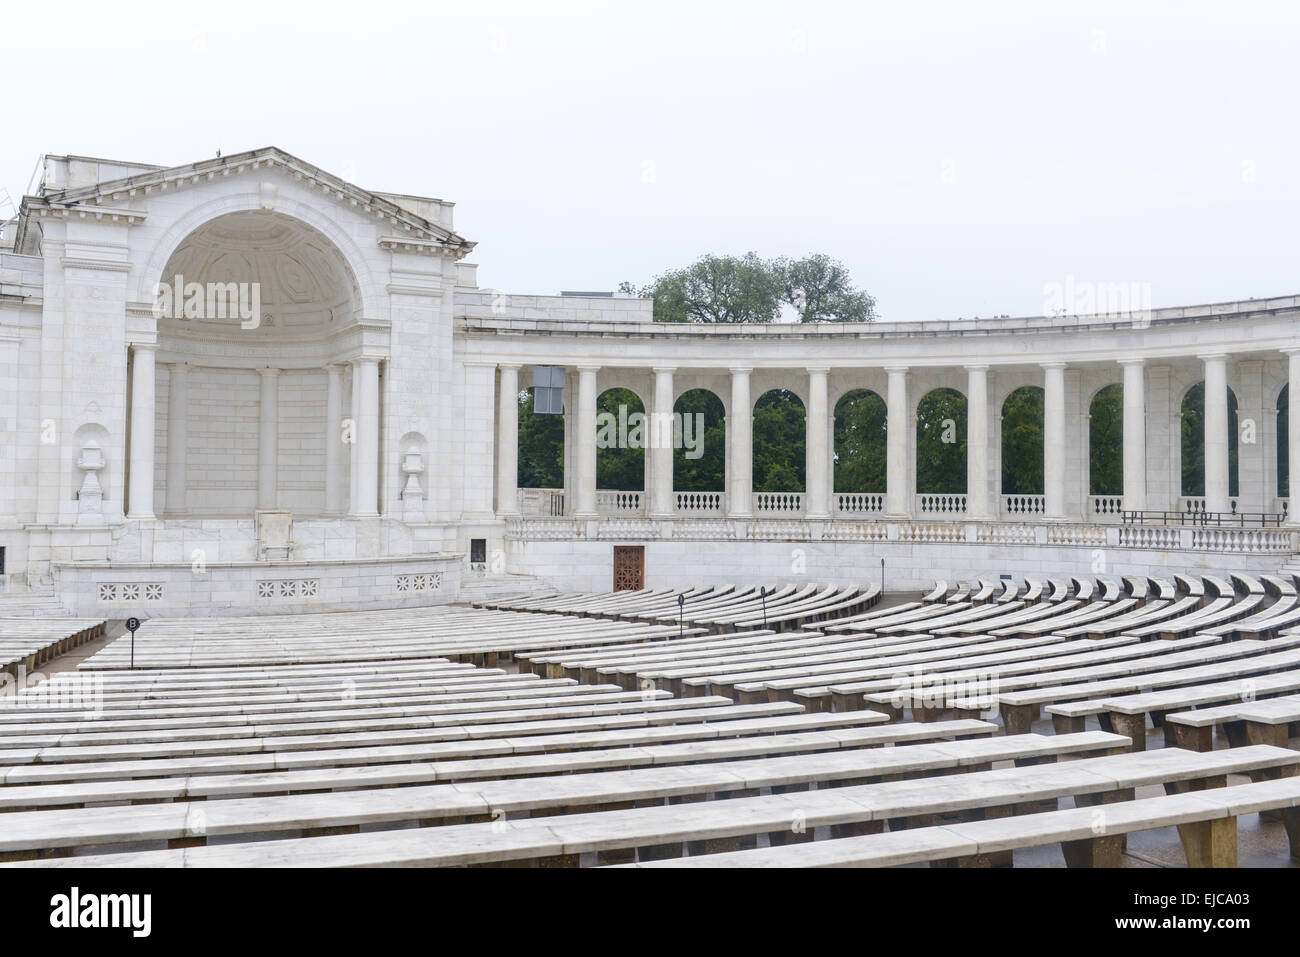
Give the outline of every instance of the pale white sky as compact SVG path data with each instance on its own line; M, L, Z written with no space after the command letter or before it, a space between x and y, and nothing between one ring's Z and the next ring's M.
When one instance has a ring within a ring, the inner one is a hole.
M371 189L432 195L457 202L457 230L476 241L481 284L519 293L607 288L689 262L702 253L832 254L877 298L882 318L902 320L1041 313L1047 283L1149 283L1154 306L1300 293L1300 132L1294 52L1300 5L1284 2L1109 2L831 2L459 3L232 3L199 6L168 3L10 4L0 20L0 185L18 202L40 153L75 153L171 165L273 144Z

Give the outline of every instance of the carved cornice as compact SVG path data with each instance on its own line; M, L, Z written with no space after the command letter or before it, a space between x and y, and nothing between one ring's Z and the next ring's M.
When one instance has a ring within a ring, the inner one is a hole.
M88 186L51 191L42 196L24 196L21 212L43 218L81 216L135 223L144 221L147 215L143 211L103 205L147 197L153 193L184 188L258 170L276 169L337 202L349 205L385 221L401 234L387 237L380 243L407 244L446 258L462 259L476 244L428 219L411 212L391 200L365 190L273 146L181 166L159 169Z

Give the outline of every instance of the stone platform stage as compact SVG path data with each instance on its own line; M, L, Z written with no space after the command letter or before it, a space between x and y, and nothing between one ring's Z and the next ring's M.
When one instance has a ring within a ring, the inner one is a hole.
M300 613L422 606L455 600L460 588L462 555L432 553L415 556L336 560L307 560L198 563L54 563L55 591L63 607L73 614L113 618L188 615L209 616Z

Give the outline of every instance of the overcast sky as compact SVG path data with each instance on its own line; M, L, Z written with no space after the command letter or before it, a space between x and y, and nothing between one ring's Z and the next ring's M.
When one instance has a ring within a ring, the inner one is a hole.
M876 298L881 318L903 320L1042 313L1050 282L1147 284L1154 306L1300 293L1300 147L1295 50L1300 5L1284 2L946 2L784 3L775 2L523 3L229 3L9 4L0 28L5 84L0 93L0 185L17 204L42 153L72 153L171 165L273 144L370 189L430 195L456 202L456 229L476 242L480 284L519 293L612 289L710 253L831 254Z

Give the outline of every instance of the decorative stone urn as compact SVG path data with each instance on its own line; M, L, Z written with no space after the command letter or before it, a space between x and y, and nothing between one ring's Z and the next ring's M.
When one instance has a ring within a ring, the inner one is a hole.
M99 524L103 522L102 511L103 490L96 474L106 466L102 450L97 443L90 441L83 447L75 465L84 473L82 483L78 492L78 524Z
M406 477L401 495L403 506L403 520L409 522L424 522L424 495L418 476L424 472L423 455L413 446L403 456L401 470Z

